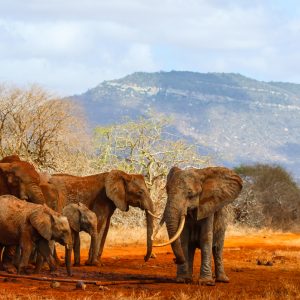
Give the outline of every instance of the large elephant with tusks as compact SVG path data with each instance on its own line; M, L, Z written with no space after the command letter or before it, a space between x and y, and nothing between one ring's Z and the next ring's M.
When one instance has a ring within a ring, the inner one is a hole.
M222 255L226 227L224 206L230 203L237 198L242 188L242 180L236 173L229 169L221 167L214 167L199 169L193 168L182 170L174 166L170 171L167 178L167 193L168 199L160 225L166 222L167 229L170 240L169 242L153 246L163 246L171 244L177 266L177 282L187 282L192 281L194 255L197 248L201 248L201 264L199 284L208 285L214 285L215 283L212 274L211 258L213 253L215 265L216 281L223 282L230 282L224 270Z

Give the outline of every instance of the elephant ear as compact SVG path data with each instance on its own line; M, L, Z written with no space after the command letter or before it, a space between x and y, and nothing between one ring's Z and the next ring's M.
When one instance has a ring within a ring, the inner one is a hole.
M199 198L199 203L197 217L198 220L205 218L217 211L226 205L234 201L238 196L242 188L243 183L242 180L236 173L229 169L221 167L212 167L196 170L199 175L202 185L202 191Z
M36 209L31 213L29 218L30 222L32 225L38 232L41 236L47 240L51 240L52 234L52 216L45 211L44 206L40 205L42 206Z
M108 173L108 174L105 180L105 185L106 193L107 197L113 201L117 208L118 208L123 211L128 211L128 204L126 200L126 181L130 181L132 177L124 172L117 170L113 170Z
M80 225L81 213L79 209L78 204L70 204L65 207L64 207L62 212L65 217L67 217L70 227L76 232L80 232Z

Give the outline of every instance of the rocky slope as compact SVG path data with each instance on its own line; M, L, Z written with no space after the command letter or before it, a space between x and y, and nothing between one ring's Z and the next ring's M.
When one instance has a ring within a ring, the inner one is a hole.
M239 74L225 73L200 73L172 71L170 72L144 73L134 73L118 80L106 81L80 95L73 96L85 109L89 120L93 126L97 124L108 124L122 121L125 115L134 118L143 115L147 115L149 111L163 113L173 118L173 124L178 136L184 136L193 142L201 145L202 150L215 156L217 161L226 165L234 165L244 162L270 162L282 164L300 178L300 84L277 82L263 82L248 78Z

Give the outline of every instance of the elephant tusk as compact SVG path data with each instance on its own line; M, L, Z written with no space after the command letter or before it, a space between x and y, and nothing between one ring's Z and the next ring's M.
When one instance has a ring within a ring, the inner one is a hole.
M168 245L172 243L178 239L180 235L183 230L185 222L185 216L182 216L180 222L178 229L175 235L167 242L159 244L153 244L153 247L162 247Z
M153 233L151 237L152 242L153 241L155 237L158 233L161 228L161 226L158 226Z
M149 210L147 210L148 213L155 218L160 219L160 217L154 214Z
M165 217L163 217L156 228L155 229L151 237L152 242L156 236L163 225L165 221L164 218Z

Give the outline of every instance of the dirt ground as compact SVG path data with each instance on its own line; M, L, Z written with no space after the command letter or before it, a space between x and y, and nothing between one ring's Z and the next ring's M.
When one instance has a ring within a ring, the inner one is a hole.
M170 246L153 249L157 257L144 264L143 257L145 250L145 245L129 244L131 245L106 246L102 260L102 266L96 267L81 266L73 268L74 275L72 280L93 280L105 283L119 281L114 285L101 286L88 283L85 290L76 289L75 283L61 283L59 287L55 288L50 287L51 282L46 282L11 278L5 277L6 272L0 272L0 299L147 299L272 299L300 299L300 235L294 234L275 234L232 236L226 239L224 254L224 262L227 274L230 278L230 284L218 283L213 287L199 286L195 284L178 284L174 282L175 274L175 265L173 261L173 256ZM47 276L54 279L61 278L67 278L65 269L61 266L58 272L51 276L46 268L39 277ZM195 280L199 274L200 257L198 252L195 261ZM86 260L87 252L85 249L82 253L82 262Z

